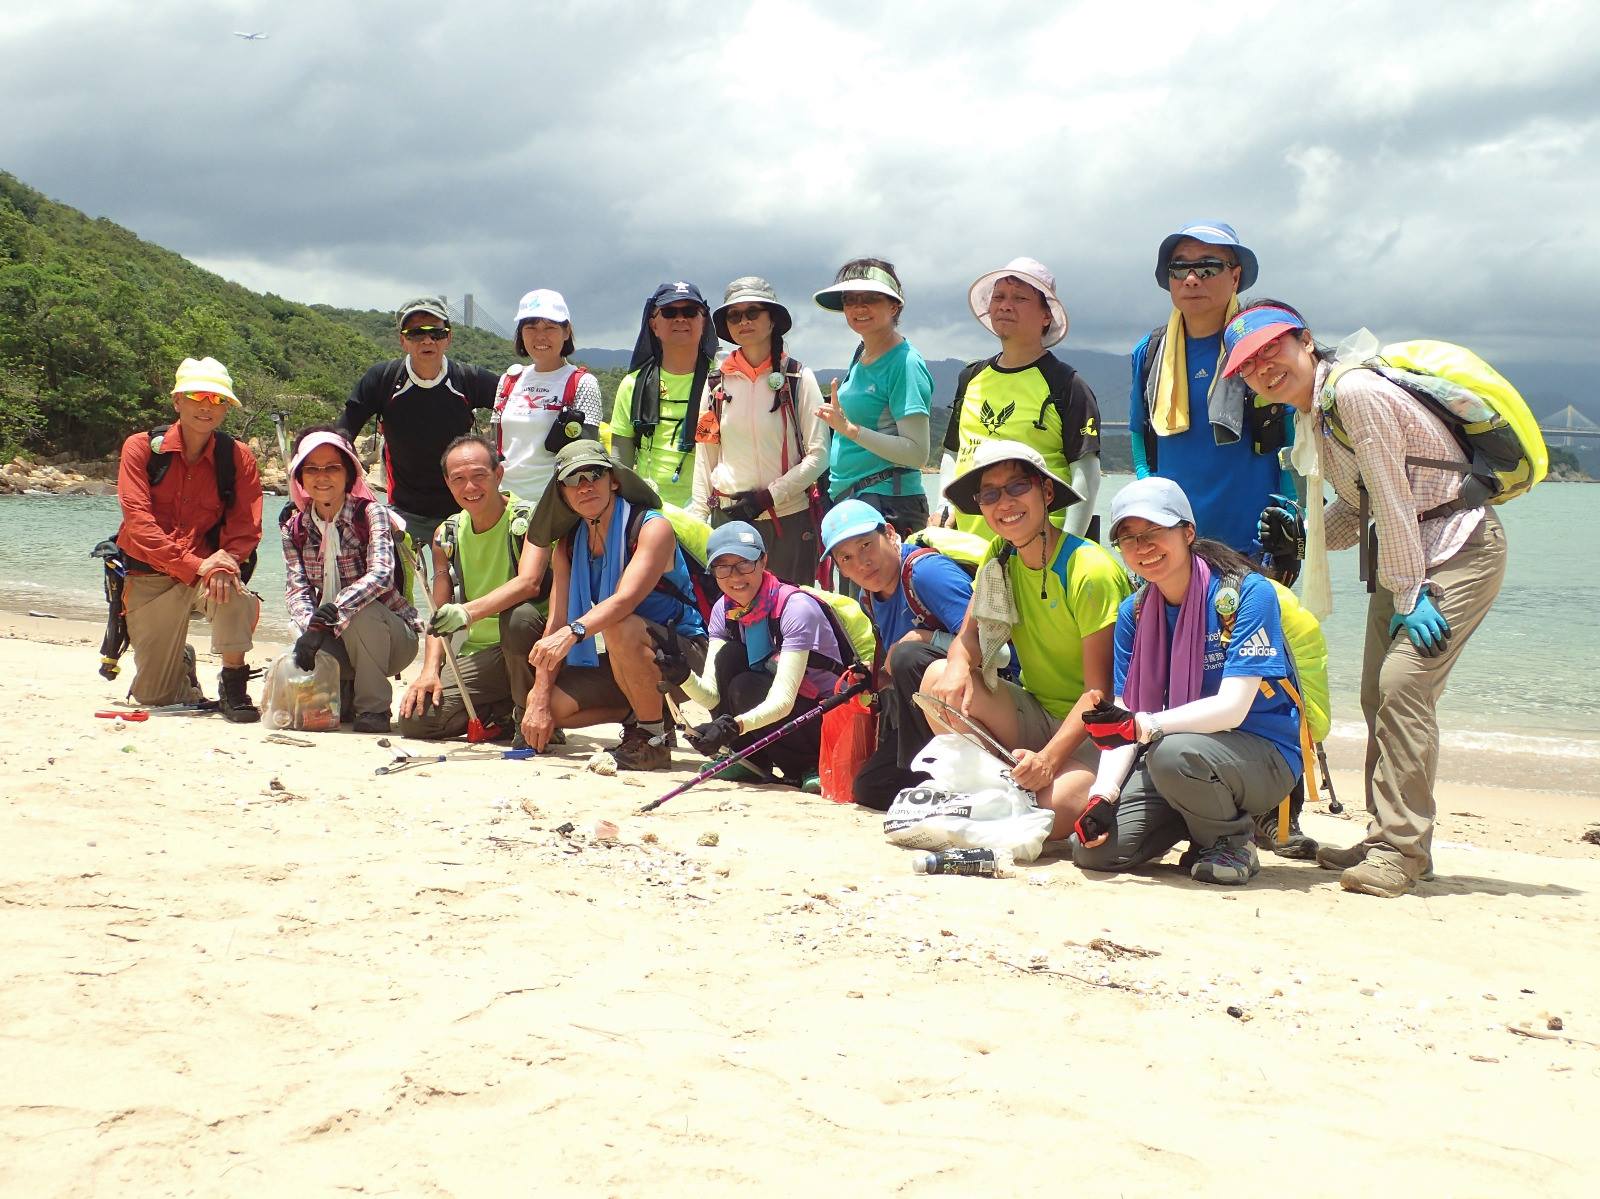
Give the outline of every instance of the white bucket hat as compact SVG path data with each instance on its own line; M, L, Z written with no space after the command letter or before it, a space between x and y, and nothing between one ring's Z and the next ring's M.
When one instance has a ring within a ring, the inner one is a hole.
M1014 277L1022 280L1042 292L1052 320L1043 337L1044 349L1059 343L1066 335L1069 322L1065 307L1057 296L1055 276L1038 260L1024 256L1015 258L1004 267L987 273L974 282L969 291L969 304L974 315L989 332L994 333L988 311L995 284L1003 278Z

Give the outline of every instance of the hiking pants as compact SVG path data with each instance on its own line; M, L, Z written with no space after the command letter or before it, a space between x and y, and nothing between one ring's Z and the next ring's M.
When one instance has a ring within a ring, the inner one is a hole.
M349 715L390 714L392 702L391 676L395 676L415 659L419 645L418 633L398 615L381 602L370 602L357 612L341 635L323 647L339 662L341 680L354 679L354 711Z
M518 724L532 683L533 671L527 657L544 628L544 616L528 601L498 615L501 643L468 655L457 655L461 680L482 723ZM425 712L400 718L397 728L401 736L418 739L452 739L467 731L469 719L453 674L445 664L442 675L443 689L441 703Z
M1108 841L1093 849L1085 849L1074 835L1070 841L1074 863L1087 870L1121 871L1161 857L1182 839L1206 849L1225 838L1242 847L1253 838L1252 816L1276 808L1294 787L1296 775L1273 743L1254 734L1237 731L1207 734L1170 733L1140 755L1115 804L1116 825Z
M768 559L768 567L778 578L796 585L815 586L819 555L819 546L817 533L809 508L777 519L765 518L752 522L763 538ZM709 523L713 528L729 522L731 518L724 512L712 511Z
M821 718L815 718L750 757L757 766L782 771L783 781L798 787L807 775L817 774L820 757ZM773 683L773 676L763 671L750 671L742 652L720 653L716 666L719 701L712 714L716 716L731 714L736 716L757 706L764 701ZM735 752L743 749L818 706L819 700L798 696L791 711L774 723L741 735L733 744Z
M1434 792L1439 750L1437 705L1456 660L1498 596L1506 568L1506 543L1503 527L1492 511L1488 512L1455 556L1428 571L1429 580L1443 589L1443 597L1433 600L1451 628L1445 649L1438 657L1422 657L1403 630L1391 638L1388 629L1394 610L1393 595L1379 585L1369 600L1361 686L1361 703L1368 731L1365 771L1369 824L1364 843L1418 878L1430 861L1436 803Z
M190 701L187 664L184 659L190 616L200 612L211 626L211 650L215 654L246 653L253 647L252 634L260 615L261 600L253 592L234 590L220 604L211 600L202 582L189 587L167 575L156 573L130 573L125 582L124 601L129 641L135 657L135 675L129 692L140 705L153 706Z
M910 763L934 736L921 710L912 701L929 666L947 655L927 642L913 641L894 645L887 656L891 683L879 693L878 745L855 780L851 797L857 805L886 812L897 792L927 780L930 776L910 768Z

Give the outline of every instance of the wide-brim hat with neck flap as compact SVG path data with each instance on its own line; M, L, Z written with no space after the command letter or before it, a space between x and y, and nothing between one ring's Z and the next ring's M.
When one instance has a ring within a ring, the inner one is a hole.
M618 494L632 505L659 510L662 500L656 489L632 469L625 466L597 441L584 439L569 443L556 453L554 472L534 511L528 535L536 545L553 545L578 524L580 519L567 503L562 490L562 480L583 469L597 467L610 471L619 482Z

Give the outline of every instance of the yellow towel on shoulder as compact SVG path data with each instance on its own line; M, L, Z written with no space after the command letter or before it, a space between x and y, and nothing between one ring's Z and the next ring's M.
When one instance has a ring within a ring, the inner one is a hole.
M1183 433L1190 428L1189 377L1185 350L1186 337L1181 313L1175 307L1168 321L1158 371L1152 426L1158 436L1170 436ZM1239 308L1238 297L1230 298L1224 325L1237 314ZM1220 374L1224 358L1219 349L1218 361L1212 375L1212 386Z

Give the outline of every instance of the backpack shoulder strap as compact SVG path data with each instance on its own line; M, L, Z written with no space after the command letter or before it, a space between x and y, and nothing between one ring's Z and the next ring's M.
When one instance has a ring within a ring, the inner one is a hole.
M234 449L235 439L225 431L219 429L213 435L215 439L213 450L217 488L225 512L232 507L236 496L237 461Z
M960 442L959 426L965 397L971 382L984 370L998 361L999 354L986 358L968 362L959 372L946 427L943 448L953 454L958 451Z
M147 482L152 489L159 484L164 477L171 464L171 455L161 451L164 436L172 426L165 425L155 427L149 430L149 438L151 453L146 464Z
M936 623L931 612L917 597L913 580L913 573L916 563L938 551L926 546L918 546L902 559L901 570L901 585L902 593L914 618L919 625L930 627Z
M1069 412L1074 382L1078 372L1071 366L1048 351L1037 367L1047 386L1047 404L1056 408L1062 429L1064 439L1071 428ZM1042 431L1045 407L1043 404L1033 426Z
M576 407L576 397L582 377L589 373L586 367L580 364L575 366L564 387L562 404L564 409L571 409Z

